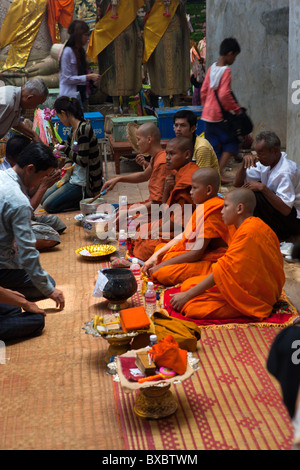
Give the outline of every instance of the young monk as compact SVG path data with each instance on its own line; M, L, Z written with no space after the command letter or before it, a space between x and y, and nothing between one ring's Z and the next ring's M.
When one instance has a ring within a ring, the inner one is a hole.
M117 183L122 182L131 183L135 184L148 181L149 197L146 201L140 203L147 207L147 210L150 211L151 204L161 203L163 194L164 184L166 176L171 172L167 170L166 163L166 152L162 148L160 142L161 135L158 127L153 123L147 123L140 125L136 132L137 144L141 154L149 154L151 157L150 163L144 171L134 173L127 175L126 174L118 176L107 181L103 186L102 191L106 189L110 191L114 188ZM136 204L135 204L134 216L137 211ZM130 209L127 214L130 215Z
M165 209L175 207L177 209L174 213L165 211L165 215L158 220L149 222L146 227L142 225L140 229L140 233L147 233L134 241L133 255L141 260L146 261L153 254L155 249L163 240L167 242L174 238L174 233L180 234L184 229L184 217L185 205L192 211L196 208L190 195L191 185L191 178L194 172L199 169L197 165L191 161L192 151L192 144L191 140L185 137L175 137L168 142L166 148L166 165L168 170L175 170L175 174L171 174L166 177L164 191L162 201L165 205Z
M191 218L184 232L166 244L159 245L155 252L143 266L142 272L152 275L153 280L167 286L174 285L196 275L208 275L211 271L212 264L219 258L224 255L228 246L229 235L229 231L222 218L221 212L224 204L224 199L218 196L218 190L220 183L220 177L218 172L212 168L202 168L193 173L191 180L191 196L195 205L198 205Z
M197 319L221 319L234 318L243 316L251 320L262 321L271 314L273 306L279 299L285 280L283 261L277 236L261 219L252 216L256 202L253 192L245 187L230 192L225 198L224 207L222 211L224 222L228 225L234 225L237 229L226 253L212 267L212 272L207 276L201 276L188 279L182 284L180 293L174 295L171 301L172 307L187 317Z

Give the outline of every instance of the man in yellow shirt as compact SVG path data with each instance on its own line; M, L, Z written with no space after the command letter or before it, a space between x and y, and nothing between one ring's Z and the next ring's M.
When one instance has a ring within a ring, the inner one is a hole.
M218 171L219 175L220 173L219 166L217 157L213 148L207 139L203 137L195 135L195 131L197 126L197 115L190 110L186 109L181 109L175 113L173 118L174 124L174 129L176 137L178 136L182 136L190 138L193 142L194 148L192 161L193 160L200 168L205 167L210 167Z

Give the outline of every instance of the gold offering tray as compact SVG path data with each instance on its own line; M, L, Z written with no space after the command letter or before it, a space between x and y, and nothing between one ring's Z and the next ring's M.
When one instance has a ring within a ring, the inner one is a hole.
M106 245L90 245L76 249L75 252L77 254L84 258L84 259L93 260L99 257L110 255L116 251L116 247L112 245L104 244Z

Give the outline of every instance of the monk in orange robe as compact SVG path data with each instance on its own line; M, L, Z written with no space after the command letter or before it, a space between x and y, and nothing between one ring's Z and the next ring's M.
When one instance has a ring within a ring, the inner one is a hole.
M137 144L141 154L149 154L151 157L150 163L144 171L130 174L124 174L116 177L109 180L103 185L102 190L111 191L117 183L123 182L136 184L148 181L149 196L146 201L140 202L134 204L134 209L130 211L131 204L128 205L128 211L127 215L135 215L138 211L138 205L143 205L143 211L147 210L149 212L151 208L151 204L158 204L162 202L165 179L167 175L172 172L167 169L166 162L166 152L162 148L160 142L161 135L158 127L153 123L143 123L136 131Z
M144 264L141 271L148 275L151 275L153 280L163 285L167 286L176 285L191 277L199 275L208 275L212 269L212 264L226 253L231 229L224 223L221 212L224 204L224 199L218 196L218 190L220 183L220 177L218 172L212 168L201 168L192 174L191 183L191 196L197 207L192 216L184 232L168 243L164 244L158 246L154 254Z
M254 193L245 187L229 192L225 198L224 207L222 211L224 222L228 225L234 225L237 229L225 254L212 267L212 273L205 277L201 276L188 279L182 284L180 293L174 295L170 302L174 309L189 318L200 319L223 319L243 316L254 321L262 321L271 314L274 304L279 300L285 280L283 265L283 260L278 239L274 232L261 219L252 216L256 203Z
M145 261L153 254L155 249L160 243L169 241L184 230L185 218L185 212L190 214L196 209L190 194L191 186L191 179L194 172L200 168L195 163L191 161L192 151L192 145L191 140L185 137L175 137L168 142L166 148L166 164L168 170L175 170L175 174L171 174L166 177L164 191L162 199L164 213L154 221L151 217L151 222L144 226L140 226L140 237L134 241L133 251L133 255L141 260Z

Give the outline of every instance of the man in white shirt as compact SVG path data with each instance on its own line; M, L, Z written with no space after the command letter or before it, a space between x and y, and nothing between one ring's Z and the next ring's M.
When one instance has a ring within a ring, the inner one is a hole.
M277 235L280 241L284 241L294 235L300 235L300 169L295 162L288 159L286 153L281 152L281 143L279 137L273 132L265 131L257 135L254 144L254 148L256 155L249 154L244 156L242 163L236 175L234 182L234 186L238 187L243 186L254 191L257 204L254 215L260 218L272 228Z

